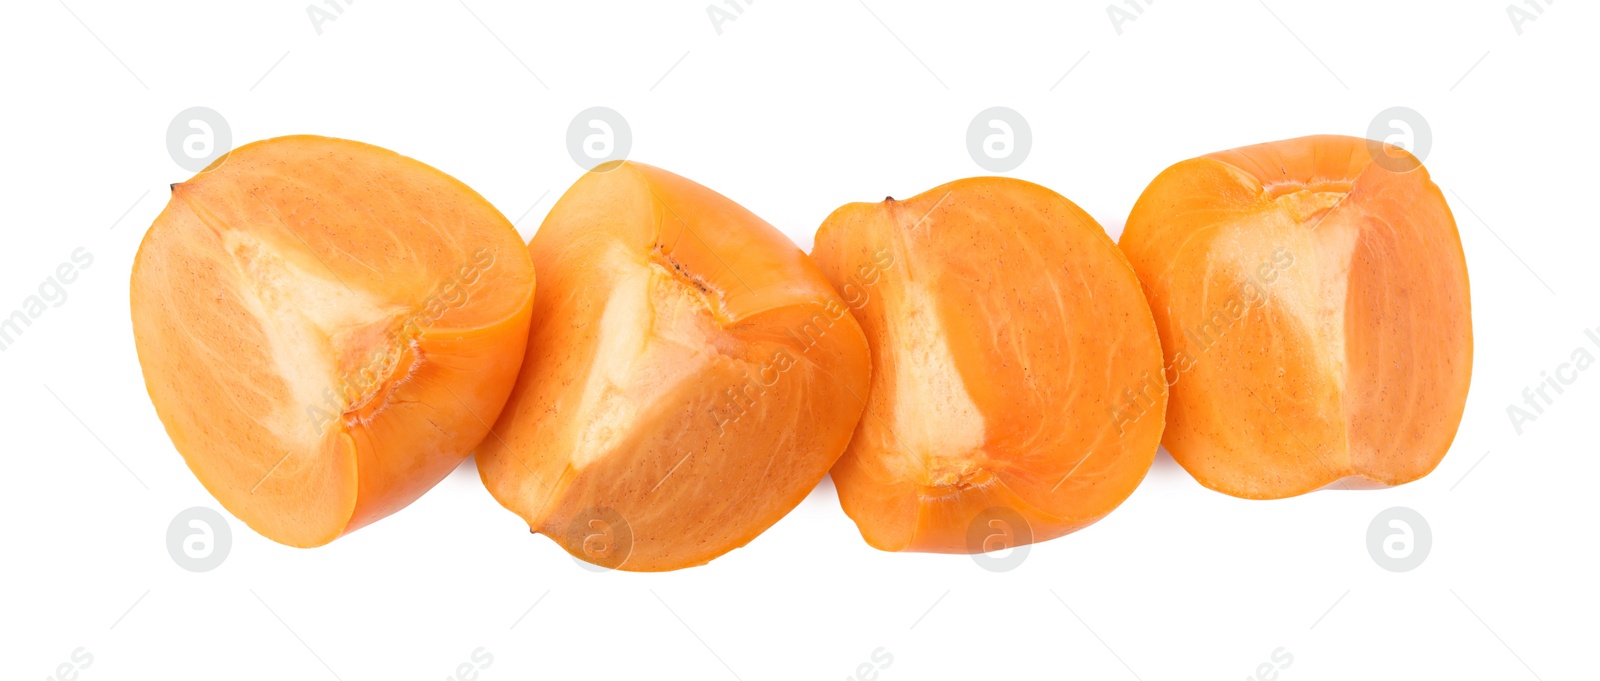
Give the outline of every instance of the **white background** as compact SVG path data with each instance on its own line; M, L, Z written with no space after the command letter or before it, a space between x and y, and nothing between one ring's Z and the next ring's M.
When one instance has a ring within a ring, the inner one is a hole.
M1513 25L1503 0L1417 2L1159 1L1116 30L1103 2L759 1L716 31L701 0L644 3L358 2L316 31L301 0L248 3L24 0L8 4L0 28L1 142L0 315L10 315L79 246L95 261L0 359L1 672L7 678L47 679L80 646L95 657L78 679L446 679L480 646L495 657L478 678L848 679L881 646L894 660L876 678L1248 679L1281 646L1294 658L1277 679L1562 679L1592 672L1596 622L1596 417L1600 412L1600 368L1587 371L1519 436L1505 409L1582 345L1600 320L1595 193L1596 9L1591 2L1516 2L1537 19ZM1477 356L1466 416L1451 452L1432 475L1400 488L1246 502L1201 488L1163 453L1139 491L1103 522L1034 548L1016 571L991 574L963 556L880 553L862 542L826 481L800 508L750 544L704 567L657 575L589 572L490 498L469 462L410 508L318 550L295 550L265 540L231 517L232 553L211 573L182 571L164 547L168 522L190 506L218 507L175 453L146 397L130 331L127 279L137 244L183 172L166 153L166 127L179 110L205 105L226 115L236 144L294 132L349 137L391 148L451 173L485 194L528 236L580 170L564 148L567 125L578 111L601 104L624 113L634 133L632 157L680 173L736 199L808 248L816 225L841 203L908 195L981 171L965 150L966 126L982 108L1011 106L1032 123L1032 153L1012 175L1048 185L1082 205L1115 236L1140 190L1166 165L1207 152L1312 133L1364 135L1377 112L1399 104L1423 113L1434 135L1426 163L1455 210L1470 269ZM1416 509L1432 527L1432 554L1412 573L1383 571L1365 548L1368 522L1393 505Z

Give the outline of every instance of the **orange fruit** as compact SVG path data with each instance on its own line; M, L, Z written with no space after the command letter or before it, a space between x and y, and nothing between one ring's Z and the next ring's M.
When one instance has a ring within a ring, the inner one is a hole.
M535 307L524 366L508 405L477 458L482 479L495 498L575 556L604 567L659 572L702 564L748 542L791 510L811 491L842 452L862 409L869 368L863 333L812 261L779 231L726 197L677 175L636 162L613 162L584 175L558 201L527 248L545 284Z
M950 182L905 201L848 204L831 214L817 232L814 257L850 305L872 348L872 380L867 409L844 456L832 471L842 505L869 544L882 550L977 553L1065 535L1103 518L1131 494L1151 466L1162 428L1167 393L1161 377L1161 351L1152 318L1132 268L1094 219L1064 197L1035 184L998 176Z
M1460 423L1470 380L1473 347L1467 270L1456 224L1444 197L1419 162L1404 150L1349 136L1313 136L1245 147L1179 162L1156 177L1135 204L1120 243L1144 283L1162 338L1172 396L1164 445L1202 485L1242 498L1281 498L1335 484L1346 487L1393 486L1426 476L1446 454Z
M269 539L293 546L318 546L405 507L450 472L486 434L506 399L522 358L535 284L533 268L512 225L476 192L436 169L379 147L338 139L296 135L257 142L234 150L188 181L173 186L169 203L145 235L132 270L130 299L134 335L148 393L174 445L206 488L233 514Z

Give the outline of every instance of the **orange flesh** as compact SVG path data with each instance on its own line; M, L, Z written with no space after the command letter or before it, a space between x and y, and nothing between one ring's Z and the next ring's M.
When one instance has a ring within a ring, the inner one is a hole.
M528 248L548 292L538 298L522 373L507 407L478 456L481 477L495 498L580 559L624 570L661 571L701 564L748 542L800 503L840 455L861 412L869 368L866 344L859 328L813 263L780 232L734 202L689 180L647 165L624 162L602 166L582 177L555 205ZM623 545L592 544L571 530L603 519Z
M448 474L485 435L506 399L523 354L534 291L534 272L515 230L485 199L440 171L384 149L346 140L295 135L239 147L187 182L173 186L170 202L146 234L132 270L131 307L136 344L149 395L173 443L202 483L229 511L267 538L293 546L318 546L404 507Z
M1324 487L1394 486L1427 475L1446 454L1461 419L1470 378L1472 342L1467 271L1455 223L1444 198L1420 163L1402 150L1351 137L1315 136L1241 148L1185 161L1167 169L1150 184L1133 209L1120 244L1143 281L1161 334L1172 398L1164 444L1180 464L1206 486L1243 498L1282 498ZM1389 158L1374 163L1373 150Z
M832 471L843 506L870 545L887 551L973 552L969 530L992 507L1011 509L1023 517L1035 542L1069 533L1102 518L1128 497L1150 467L1162 430L1166 393L1161 376L1161 351L1150 314L1132 269L1097 223L1073 203L1043 187L1016 180L989 177L959 180L905 201L848 204L833 213L818 230L814 257L860 321L872 350L873 370L868 406L847 451Z

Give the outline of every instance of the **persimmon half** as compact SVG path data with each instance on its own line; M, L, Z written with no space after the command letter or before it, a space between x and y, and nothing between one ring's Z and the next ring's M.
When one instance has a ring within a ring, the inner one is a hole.
M863 333L812 261L782 233L737 203L705 187L658 168L629 161L604 164L581 177L554 206L527 248L544 284L536 305L523 369L505 410L477 458L482 479L496 500L580 559L611 569L659 571L699 565L747 543L790 511L812 490L843 451L862 409L870 368Z
M979 553L1057 537L1093 523L1124 502L1147 473L1159 443L1166 400L1158 336L1135 273L1096 221L1067 198L1036 184L996 176L954 181L904 201L848 204L832 213L818 230L813 255L866 331L874 362L867 409L844 456L832 470L841 503L869 545L888 551Z
M1313 136L1234 149L1180 162L1156 176L1133 208L1120 243L1145 285L1163 342L1172 399L1164 443L1176 461L1204 485L1237 497L1286 498L1326 486L1365 487L1398 485L1427 475L1445 455L1461 421L1470 379L1473 347L1467 270L1457 227L1444 197L1418 160L1400 148L1346 136Z
M265 537L294 547L318 546L401 509L446 476L483 438L504 404L523 356L535 285L534 269L513 226L479 194L439 170L390 151L354 141L296 135L257 142L232 151L186 182L173 185L169 203L145 235L132 269L130 298L134 336L149 396L170 438L196 476L224 507Z

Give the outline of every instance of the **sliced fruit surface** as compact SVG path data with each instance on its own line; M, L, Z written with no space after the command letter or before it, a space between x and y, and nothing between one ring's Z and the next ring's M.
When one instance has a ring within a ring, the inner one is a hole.
M745 544L790 511L814 488L843 450L863 407L869 369L867 345L856 322L811 260L778 230L726 197L673 173L630 161L605 164L582 177L559 199L528 247L543 282L535 308L523 371L492 436L477 455L482 480L497 500L577 557L604 567L640 571L662 571L701 564Z
M267 538L296 547L318 546L405 507L449 473L483 438L504 404L522 359L535 287L534 270L516 231L496 209L466 185L419 161L364 143L313 136L292 136L238 147L186 182L173 185L169 203L145 235L132 269L130 298L134 335L148 393L174 445L206 488L232 513Z
M869 544L882 550L976 553L1057 537L1097 521L1127 498L1149 470L1160 438L1166 399L1158 337L1133 270L1095 220L1067 199L1039 185L1007 178L985 177L955 181L906 200L848 204L831 214L817 232L814 258L838 288L866 333L874 362L867 410L846 453L832 471L842 505Z
M1183 161L1165 170L1148 186L1132 211L1120 243L1145 285L1164 347L1172 398L1164 444L1179 463L1205 486L1244 498L1282 498L1321 488L1391 486L1414 480L1431 472L1449 449L1462 415L1470 379L1473 346L1467 268L1455 222L1445 199L1420 162L1402 149L1355 137L1315 136L1251 146Z

